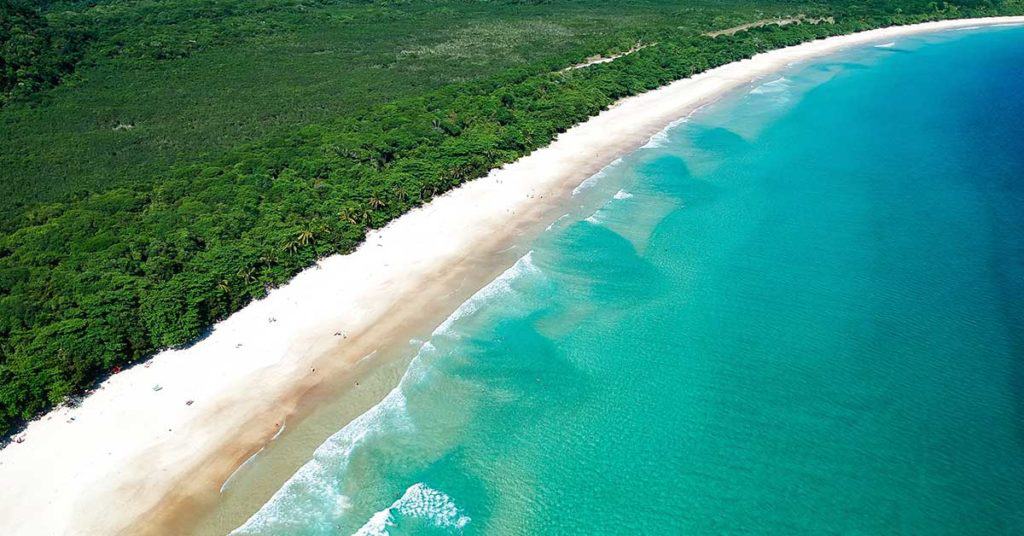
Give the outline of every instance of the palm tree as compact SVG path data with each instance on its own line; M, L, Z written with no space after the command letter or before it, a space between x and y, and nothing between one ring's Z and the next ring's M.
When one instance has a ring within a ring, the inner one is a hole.
M246 269L239 270L238 275L246 283L252 283L256 278L256 271L255 267L250 267Z
M375 196L371 196L368 201L369 205L375 210L378 210L386 206L386 203L380 198Z
M460 184L469 178L470 178L473 172L473 168L471 164L466 163L456 166L452 171L451 175L455 182L455 184Z
M358 222L348 210L341 210L338 214L339 218L344 221L347 221L353 224L358 224Z
M427 184L422 186L420 192L420 199L425 200L434 197L438 193L438 189L436 185Z
M408 198L408 193L403 186L399 186L394 189L394 193L397 198L402 201L406 201Z
M313 232L308 229L304 229L297 234L296 242L303 246L307 245L315 241L315 237Z

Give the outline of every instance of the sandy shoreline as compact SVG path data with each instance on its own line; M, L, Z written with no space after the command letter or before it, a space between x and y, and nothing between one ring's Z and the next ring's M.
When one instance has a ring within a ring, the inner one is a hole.
M510 265L518 255L507 248L537 233L558 215L575 186L617 158L637 148L680 117L734 89L792 64L858 45L887 42L906 35L950 29L1024 23L1024 16L935 22L834 37L761 54L622 101L594 118L565 132L549 146L416 209L374 233L352 254L326 258L282 287L216 325L208 337L186 349L163 351L148 362L113 376L76 408L59 408L26 427L23 443L12 443L0 451L0 534L111 534L131 527L130 533L175 533L187 515L215 502L223 483L237 467L327 393L352 385L354 371L364 357L431 330L469 296Z

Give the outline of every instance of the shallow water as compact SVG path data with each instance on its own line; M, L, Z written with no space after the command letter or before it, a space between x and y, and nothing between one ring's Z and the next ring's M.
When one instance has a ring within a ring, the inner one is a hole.
M1008 28L910 38L796 66L707 107L589 181L566 216L554 224L511 269L465 304L424 343L400 384L383 402L336 433L238 534L602 534L606 533L1023 534L1024 519L1024 99L1024 28Z

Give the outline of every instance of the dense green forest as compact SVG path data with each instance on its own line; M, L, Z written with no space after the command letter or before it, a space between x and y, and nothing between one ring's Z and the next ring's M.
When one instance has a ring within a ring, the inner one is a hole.
M1022 0L814 2L522 1L161 0L16 2L0 0L0 133L0 215L0 434L87 387L114 368L146 357L158 349L192 342L208 327L326 255L353 250L366 233L439 194L549 143L555 136L617 100L758 52L830 35L933 19L1023 13ZM712 38L702 33L764 18L799 14L835 21L764 27ZM615 61L568 72L561 69L590 55L627 50L639 42L653 45Z
M657 32L699 33L687 11L666 2L563 1L533 5L510 2L309 2L305 0L129 0L76 10L54 4L22 33L67 35L76 47L49 46L35 38L34 50L19 55L44 59L36 68L52 74L24 87L46 87L61 83L53 92L8 91L5 98L15 101L0 114L0 208L1 213L19 204L62 200L65 196L155 181L171 166L215 158L245 143L262 141L274 134L308 124L323 124L399 98L420 95L445 85L481 79L518 66L540 71L599 52L630 46L640 39L657 39ZM24 80L31 77L32 68L16 70ZM727 27L735 22L725 17L717 23ZM770 16L776 12L751 13L751 17ZM76 68L51 68L49 63Z

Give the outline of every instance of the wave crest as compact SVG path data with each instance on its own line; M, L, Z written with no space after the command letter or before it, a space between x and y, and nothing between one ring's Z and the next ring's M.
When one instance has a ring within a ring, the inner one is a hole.
M591 176L586 179L572 190L571 195L576 196L581 192L595 185L598 180L602 177L613 167L622 162L622 158L616 158L616 159Z
M311 460L301 467L271 498L267 503L231 534L279 534L285 528L321 525L329 526L350 508L351 500L343 492L339 482L344 482L353 454L361 445L372 442L381 435L414 434L417 427L408 412L405 389L420 382L430 371L430 357L439 351L429 339L423 343L396 387L386 395L382 401L335 433L316 449ZM433 335L456 336L452 326L458 320L473 314L494 298L513 292L512 282L523 276L541 272L533 263L531 249L512 266L462 304L434 331ZM412 486L400 500L406 512L421 499L440 500L439 492L423 486ZM391 512L400 511L392 504ZM388 515L379 513L385 521ZM325 504L334 506L324 509Z
M463 515L450 496L443 492L432 488L422 483L416 483L408 488L402 496L386 509L376 513L356 532L354 536L383 536L389 534L388 528L396 526L401 518L413 518L425 520L437 528L462 529L471 521L470 517Z
M792 85L790 80L785 77L780 77L780 78L767 82L756 87L749 92L753 95L776 94L787 92Z

